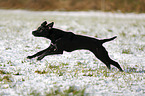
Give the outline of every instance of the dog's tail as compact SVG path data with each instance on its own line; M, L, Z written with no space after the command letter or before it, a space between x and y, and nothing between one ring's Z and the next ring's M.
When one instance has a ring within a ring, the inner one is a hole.
M116 36L113 37L108 39L105 39L101 40L101 42L102 44L109 41L113 40L118 37Z

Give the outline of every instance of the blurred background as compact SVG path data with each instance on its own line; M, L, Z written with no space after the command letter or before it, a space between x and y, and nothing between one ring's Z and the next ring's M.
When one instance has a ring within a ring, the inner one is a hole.
M144 13L145 11L145 0L0 0L0 9L18 9L35 10L40 10L38 11L46 10L50 10L67 11L80 11L97 10L106 11L110 11L115 12L113 11L125 12L129 12Z

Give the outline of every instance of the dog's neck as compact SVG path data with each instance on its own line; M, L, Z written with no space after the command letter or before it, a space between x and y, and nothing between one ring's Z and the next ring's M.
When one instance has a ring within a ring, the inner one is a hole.
M50 39L52 34L53 34L53 31L52 30L54 29L50 29L46 31L49 33L45 38Z
M63 31L58 29L53 28L52 29L48 29L50 30L46 32L49 32L48 36L46 36L46 38L51 40L52 43L55 43L55 40L60 39L58 38L62 37L62 34L57 34L56 36L56 33L61 33Z

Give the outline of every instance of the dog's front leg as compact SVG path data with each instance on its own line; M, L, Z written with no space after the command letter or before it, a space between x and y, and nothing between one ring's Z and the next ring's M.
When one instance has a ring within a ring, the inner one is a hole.
M51 46L50 45L50 49L46 50L43 54L38 57L37 60L42 60L45 56L49 55L62 54L63 54L63 50L62 49L58 49L56 45L55 44Z
M31 59L41 55L48 50L52 49L53 45L50 45L49 47L39 52L38 52L35 54L31 56L26 57L29 59Z
M36 53L37 54L31 55L33 56L29 56L26 58L31 59L41 55L42 54L47 50L48 50L48 48L46 49L41 51Z
M46 49L41 51L36 53L37 54L31 55L33 56L29 56L26 58L30 59L34 58L44 53L48 48Z
M51 51L49 50L45 52L36 59L38 60L42 60L45 56L49 55L62 54L63 54L63 51Z

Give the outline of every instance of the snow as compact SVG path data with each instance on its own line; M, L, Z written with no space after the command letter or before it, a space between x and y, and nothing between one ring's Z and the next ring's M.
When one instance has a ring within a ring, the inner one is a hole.
M97 12L99 11L77 12L70 12L48 11L37 11L15 10L0 10L0 76L0 95L4 96L6 95L15 96L38 95L42 96L47 95L65 95L63 94L72 95L80 95L81 93L86 96L88 95L91 96L115 96L119 95L132 96L145 96L145 58L144 60L145 54L145 14L125 13ZM108 38L112 37L116 35L118 38L110 42L104 44L105 48L108 50L110 57L119 63L125 72L119 72L118 69L112 66L112 70L108 70L105 65L101 62L90 52L86 50L80 50L69 53L65 51L63 55L57 55L49 56L45 57L42 61L37 61L36 58L29 60L26 57L35 53L48 47L50 43L50 41L43 38L37 38L31 35L31 31L35 30L44 20L51 22L55 22L54 27L65 30L74 32L75 33L100 38L98 39Z

